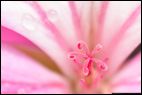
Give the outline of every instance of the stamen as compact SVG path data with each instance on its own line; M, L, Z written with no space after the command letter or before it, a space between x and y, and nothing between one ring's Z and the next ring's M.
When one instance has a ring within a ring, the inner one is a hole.
M93 60L90 59L86 60L86 61L83 67L83 72L84 76L88 76L91 72L91 67L92 61Z
M96 48L96 51L100 51L102 49L102 45L98 44L97 44L95 48Z
M78 62L75 62L79 59L77 58L78 56L76 53L72 52L70 52L68 56L68 58L76 63Z
M79 50L80 48L81 50L81 44L79 42L77 46Z
M70 57L71 59L75 57L76 56L71 55Z
M84 53L88 54L89 52L89 50L85 42L81 41L80 40L77 44L77 48L83 52Z
M108 69L107 65L104 63L102 64L100 64L99 67L102 71L107 71Z
M100 52L103 47L101 44L97 44L93 51L92 50L92 55L96 54L96 53Z
M94 57L94 54L98 53L103 47L101 44L97 44L93 51L91 53L89 50L89 48L88 48L86 43L82 41L79 41L77 44L77 49L80 51L76 51L70 52L69 57L73 62L81 65L80 68L81 71L82 69L81 73L82 71L81 77L82 75L81 80L82 85L86 86L89 85L89 87L92 83L94 81L98 79L101 79L101 75L102 77L104 73L103 72L108 70L108 67L106 63L108 59L109 58L107 58L103 60L98 59ZM93 78L94 74L97 74L95 78L94 77ZM93 68L94 64L96 68ZM95 71L99 73L93 73L95 72Z
M90 71L89 71L88 67L83 67L83 74L86 76L88 76Z
M98 69L102 71L107 71L108 70L108 66L106 64L106 60L107 62L108 58L104 58L106 59L102 61L102 60L94 58L94 62L96 63Z
M71 53L70 53L68 58L71 58L69 59L74 60L75 59L75 55Z

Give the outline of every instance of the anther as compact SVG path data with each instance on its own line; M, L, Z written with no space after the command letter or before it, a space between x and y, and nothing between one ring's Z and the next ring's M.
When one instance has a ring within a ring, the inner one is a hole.
M108 69L108 66L104 63L99 65L100 70L105 71L109 70Z
M85 42L81 41L80 40L77 44L78 51L79 50L80 50L84 53L88 54L89 52L89 50Z

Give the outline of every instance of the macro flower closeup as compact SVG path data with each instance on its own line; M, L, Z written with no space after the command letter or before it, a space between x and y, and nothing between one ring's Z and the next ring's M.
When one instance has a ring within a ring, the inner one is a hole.
M1 1L1 93L4 94L74 94L86 93L90 94L119 93L141 93L141 23L141 1Z

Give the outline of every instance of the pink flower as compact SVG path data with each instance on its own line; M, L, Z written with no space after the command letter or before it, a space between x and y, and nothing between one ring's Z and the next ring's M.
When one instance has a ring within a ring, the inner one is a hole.
M1 67L1 93L6 94L19 93L17 94L25 93L23 94L38 93L126 93L141 93L141 52L133 54L133 51L138 50L141 42L141 7L140 2L134 1L98 1L94 2L84 1L67 1L69 2L61 1L31 1L25 2L11 1L2 1L1 7L2 11L2 22L1 26L2 36L2 45L1 49L2 53L1 60L2 58Z

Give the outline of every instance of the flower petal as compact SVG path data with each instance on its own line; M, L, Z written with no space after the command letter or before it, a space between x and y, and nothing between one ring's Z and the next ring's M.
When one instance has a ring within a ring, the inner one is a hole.
M135 83L135 84L126 85L122 85L114 88L112 92L113 93L141 93L141 86L139 82L139 84Z
M63 36L64 40L73 45L74 45L77 40L79 39L77 35L75 34L79 31L76 31L76 25L73 25L76 24L78 25L80 23L75 21L75 23L74 23L74 19L73 17L75 17L76 20L77 20L79 19L74 16L77 16L75 15L77 13L77 11L75 11L75 14L73 13L72 14L72 10L76 10L76 8L75 2L72 2L71 4L75 5L73 7L73 8L68 5L70 5L70 2L61 1L57 2L59 1L56 2L52 1L40 1L38 2L33 2L37 4L38 4L37 10L38 10L40 5L41 9L40 7L41 10L39 10L44 12L44 14L48 17L46 18L45 16L45 19L49 18L47 19L51 21L51 23L52 23L58 28L61 36ZM72 40L72 41L70 40L71 38ZM60 38L61 40L61 37Z
M54 39L52 32L44 27L41 22L40 19L37 14L28 4L21 2L11 2L5 1L7 2L2 2L2 25L7 27L8 28L13 30L22 35L31 41L35 44L41 49L47 53L57 64L62 70L64 73L70 77L73 77L72 70L70 67L71 64L67 64L69 63L67 59L67 55L66 50L69 48L63 48L60 46L68 46L64 43L60 45L56 39ZM10 15L12 16L10 18L9 15ZM62 68L65 67L67 68ZM12 15L10 14L14 14Z
M2 75L0 76L2 77L1 80L2 87L1 89L2 93L32 93L37 91L41 91L47 93L54 93L52 89L57 89L61 91L65 90L64 91L65 94L68 89L68 85L65 79L64 79L60 76L56 74L55 73L45 69L45 68L41 66L36 62L18 52L10 48L6 47L2 47L1 49L2 53L1 72ZM51 89L52 91L49 90Z
M1 26L1 33L2 37L1 35L2 39L2 43L5 44L9 44L13 45L17 44L18 45L22 45L29 46L33 48L36 48L36 46L31 42L21 35L12 30L7 28L3 26Z
M87 1L81 1L82 4L78 5L81 7L77 9L80 10L80 15L79 13L81 20L81 27L82 29L81 30L83 34L84 38L83 40L89 45L89 48L92 47L92 44L94 40L94 32L93 27L95 27L91 24L95 24L93 22L94 15L92 11L94 9L96 9L92 6L93 4L93 2ZM78 3L77 1L76 3Z
M103 27L99 26L101 27L99 28L103 28L101 34L99 33L101 32L97 32L101 35L101 43L105 46L107 46L110 41L112 41L113 36L117 34L120 29L132 13L140 4L141 3L136 1L136 2L127 1L123 2L119 1L111 1L106 5L105 4L107 2L102 2L100 3L104 3L104 4L100 4L100 8L97 9L100 9L100 12L98 12L98 18L99 18L100 18L99 13L101 16L101 11L102 13L101 8L103 11L107 11L103 13L105 14L105 16L101 22L104 24ZM106 10L105 7L103 10L103 6L104 7L106 6ZM123 35L123 33L125 31L121 31ZM97 22L100 23L100 21ZM100 19L97 19L99 20L100 20ZM133 21L132 23L134 23ZM130 24L130 21L129 22Z
M116 29L117 33L115 35L106 47L106 53L110 60L109 59L110 68L111 68L110 72L114 72L114 70L116 70L131 53L141 42L141 14L140 15L141 10L141 6L136 4L137 5L133 8L133 11L130 11L127 17L124 21L121 27L119 27L118 32ZM124 54L121 53L123 52Z
M140 2L135 2L127 1L123 2L119 1L102 1L104 2L96 1L98 2L94 2L93 8L94 8L92 12L93 12L94 15L92 19L93 23L93 31L95 31L94 36L94 40L95 44L101 43L104 47L104 51L106 55L105 57L109 57L110 61L109 63L117 68L119 63L121 64L124 59L133 51L140 42L141 36L141 16L140 11L141 13L141 7ZM122 56L122 52L127 52L125 53ZM125 47L129 47L129 49L127 48ZM137 35L132 35L135 34ZM92 33L91 35L93 35ZM111 68L113 68L112 66ZM116 69L115 67L114 69ZM111 72L113 72L112 70Z
M39 62L43 65L47 67L49 68L47 69L50 69L59 73L62 74L61 70L59 68L55 62L49 58L49 56L42 51L34 44L30 41L18 33L14 31L3 26L1 26L2 36L1 35L2 39L2 45L8 45L6 46L11 47L25 54L31 58Z
M140 19L137 19L137 22L129 29L130 30L126 32L123 37L120 41L122 43L119 43L116 45L115 46L112 50L112 48L110 48L106 51L108 51L108 55L110 59L109 64L110 64L110 68L111 68L110 72L114 72L112 71L117 69L118 67L119 69L120 64L121 66L122 64L125 60L135 49L141 42L141 24ZM110 57L109 55L110 53Z
M121 71L119 72L112 77L111 83L113 88L112 88L114 92L130 92L128 93L133 92L133 93L136 92L141 92L141 54L138 54L136 57L129 62L128 62L126 66L119 70Z
M105 1L99 2L101 1L95 1L94 3L93 1L93 5L92 14L93 14L92 19L92 26L94 33L95 31L94 36L94 42L95 44L100 43L100 42L102 38L103 32L105 32L104 29L105 19L106 21L107 17L106 19L107 11L109 11L108 7L109 9L109 1Z

